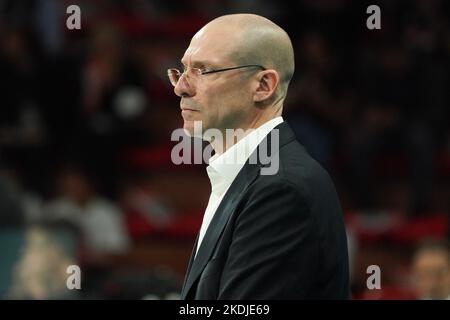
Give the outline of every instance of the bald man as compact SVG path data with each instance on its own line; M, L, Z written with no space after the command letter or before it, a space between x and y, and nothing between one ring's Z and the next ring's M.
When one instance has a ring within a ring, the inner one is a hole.
M220 17L210 22L194 35L181 61L184 70L169 69L168 74L176 95L181 98L180 104L185 132L209 141L215 153L209 160L207 171L212 188L199 233L195 243L181 294L183 299L347 299L349 295L349 280L347 243L341 208L334 186L327 172L308 155L282 117L283 105L294 70L294 53L290 39L286 32L268 19L253 14L234 14Z

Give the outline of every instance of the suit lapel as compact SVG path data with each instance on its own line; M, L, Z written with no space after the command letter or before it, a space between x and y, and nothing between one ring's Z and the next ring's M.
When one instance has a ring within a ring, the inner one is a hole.
M220 204L206 232L196 256L192 263L191 267L189 271L182 291L181 298L185 299L190 289L197 278L198 278L208 262L225 227L230 217L234 211L239 201L245 192L245 190L250 184L257 177L259 166L246 164L243 169L247 169L241 171L233 182ZM195 245L192 255L194 257L196 247Z
M198 233L195 241L193 247L194 248L192 252L191 253L190 259L188 265L186 274L184 280L183 285L183 289L186 285L187 279L191 269L193 261L194 261L196 249L197 247L199 237L199 233Z
M181 295L181 299L186 299L191 288L206 266L228 221L249 185L256 179L260 172L262 166L258 158L257 164L251 164L247 161L243 168L235 179L218 207L203 239L200 247L195 258L195 253L198 241L198 235L196 240L189 264ZM275 128L280 129L279 134L280 141L279 146L280 147L296 138L286 123L282 123ZM262 143L268 142L270 147L270 133ZM259 146L255 151L259 152Z

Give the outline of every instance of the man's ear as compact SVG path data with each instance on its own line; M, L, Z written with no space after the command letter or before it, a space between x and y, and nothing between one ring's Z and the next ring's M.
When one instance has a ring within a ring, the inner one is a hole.
M255 102L262 102L272 97L275 93L278 87L280 79L277 70L270 69L259 72L257 76L258 85L254 93L253 98Z

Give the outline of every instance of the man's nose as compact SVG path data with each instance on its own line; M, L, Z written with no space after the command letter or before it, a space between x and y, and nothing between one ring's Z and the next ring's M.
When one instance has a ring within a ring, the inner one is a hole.
M194 95L195 95L195 89L192 85L192 84L188 82L186 78L186 74L183 74L179 79L174 88L174 91L177 96L182 97L190 97Z

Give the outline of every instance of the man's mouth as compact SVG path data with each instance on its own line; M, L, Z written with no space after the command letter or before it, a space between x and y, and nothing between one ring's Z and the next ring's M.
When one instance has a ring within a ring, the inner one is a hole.
M181 110L184 111L199 111L199 110L189 107L183 106L181 106Z

